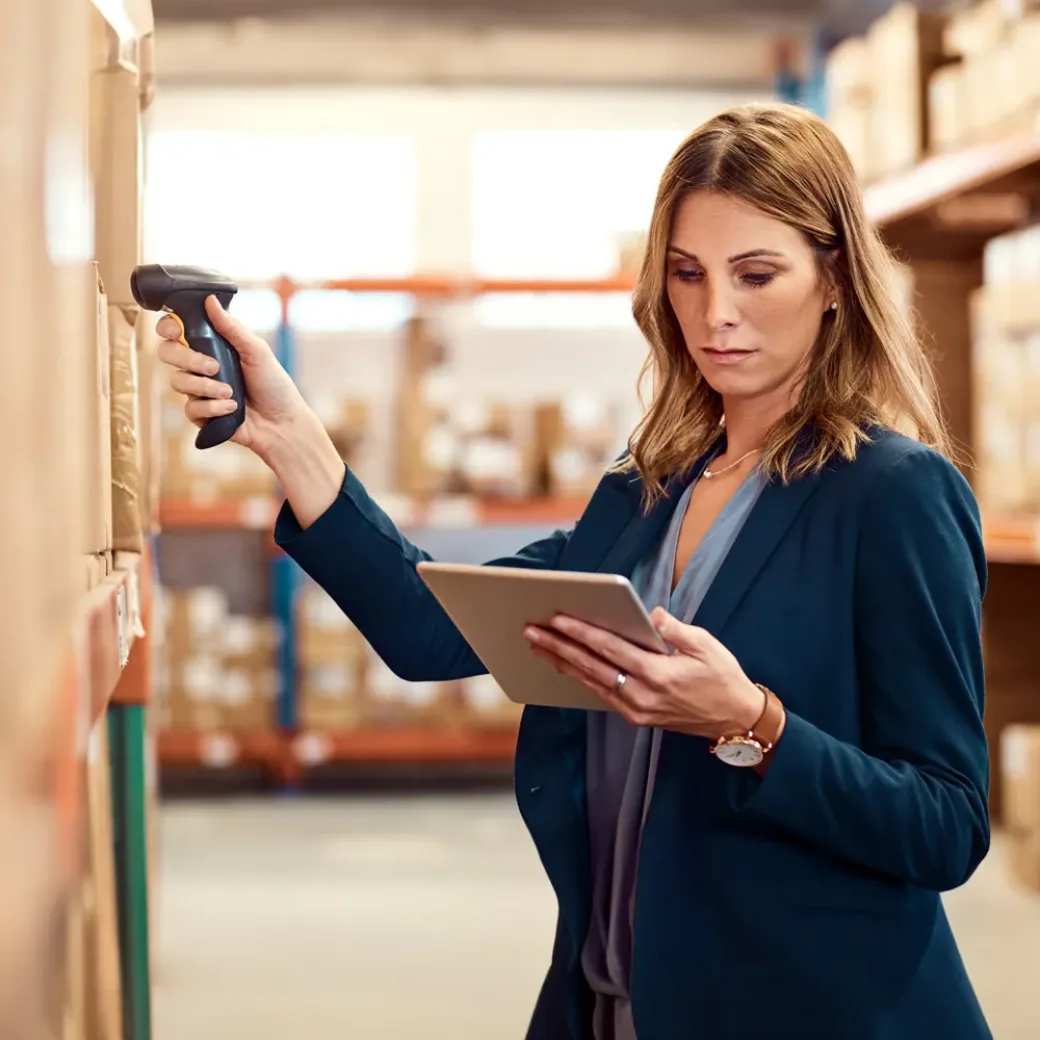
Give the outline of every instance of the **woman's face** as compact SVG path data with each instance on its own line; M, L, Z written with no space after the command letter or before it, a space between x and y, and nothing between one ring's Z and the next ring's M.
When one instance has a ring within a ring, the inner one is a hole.
M668 296L691 356L709 385L725 398L787 398L794 391L833 296L819 276L814 253L799 231L739 200L715 192L699 191L686 195L676 210L668 251Z

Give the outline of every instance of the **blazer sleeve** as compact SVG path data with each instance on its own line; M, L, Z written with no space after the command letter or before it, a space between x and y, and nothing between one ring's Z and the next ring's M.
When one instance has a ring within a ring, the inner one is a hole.
M331 596L385 662L399 677L408 681L443 681L482 674L487 670L415 570L418 563L431 558L405 538L349 468L339 494L329 509L304 531L286 502L275 524L275 542ZM494 565L554 569L569 535L558 531L550 537L531 544L513 556L491 561Z
M988 795L989 763L983 720L984 682L980 630L987 569L976 501L961 474L939 454L916 447L897 460L877 481L867 501L856 564L854 599L857 664L861 703L861 747L840 741L792 712L765 777L742 777L742 810L778 824L826 850L916 886L943 892L967 881L989 847Z

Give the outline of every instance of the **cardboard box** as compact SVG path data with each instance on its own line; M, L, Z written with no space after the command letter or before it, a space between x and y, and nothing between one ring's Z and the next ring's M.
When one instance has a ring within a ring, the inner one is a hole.
M140 262L142 234L141 225L142 157L138 72L132 66L118 63L91 75L91 119L90 152L95 191L95 250L110 303L134 305L129 283L132 270Z
M466 725L486 729L515 728L519 723L524 707L508 699L495 679L490 675L482 675L462 680L459 686Z
M142 552L143 538L139 498L140 484L140 463L137 354L135 331L138 307L108 305L111 383L112 505L113 547L118 551Z
M1010 831L1027 832L1040 834L1040 726L1015 724L1005 728L1001 735L1001 751L1003 798L1003 822Z
M158 361L156 353L158 338L154 330L159 315L146 311L138 311L135 332L138 372L139 486L138 505L142 535L158 534L162 465L162 434L159 377L165 371Z
M872 111L869 107L847 103L831 110L828 115L828 124L845 148L858 177L863 181L873 180L872 141Z
M943 48L949 55L972 56L991 52L1001 46L1007 39L1011 22L1003 0L979 0L971 6L952 15L944 27L942 38Z
M341 662L307 667L300 672L299 695L299 719L302 728L319 731L345 731L357 728L364 720L365 708L361 662L339 661Z
M967 139L969 129L965 119L967 103L964 67L959 63L952 63L934 71L928 81L929 147L932 152L948 151L963 143Z
M1015 883L1022 887L1031 891L1040 891L1040 833L1008 834L1005 846L1005 855L1009 873Z
M928 79L936 69L948 60L943 50L942 36L945 19L942 15L920 12L910 3L902 2L897 4L885 15L872 24L867 35L874 88L874 104L872 128L873 173L880 175L890 174L912 167L925 153L929 139L927 93Z
M547 494L565 497L584 497L592 494L615 456L618 446L617 410L613 403L593 395L577 394L563 401L547 403L539 407L537 419L539 451L545 461Z
M86 438L88 450L88 469L87 492L88 497L87 526L84 551L95 554L110 551L113 545L112 536L113 519L111 486L112 468L110 354L108 320L108 304L101 279L96 276L95 325L92 364L91 406L88 410L88 429Z
M826 68L826 87L829 112L837 109L854 108L869 108L874 100L871 64L871 52L867 37L848 37L833 48L827 55Z
M1015 83L1014 90L1021 108L1028 112L1036 109L1040 102L1040 14L1031 14L1018 21L1012 26L1010 43L1011 63L1014 69Z

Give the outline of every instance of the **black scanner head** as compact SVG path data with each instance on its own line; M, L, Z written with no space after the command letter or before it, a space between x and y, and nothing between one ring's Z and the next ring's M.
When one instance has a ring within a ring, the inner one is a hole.
M217 295L224 303L239 291L237 284L219 272L200 267L153 264L137 266L131 274L130 287L135 301L146 310L157 311L163 310L172 296L184 292L193 292Z

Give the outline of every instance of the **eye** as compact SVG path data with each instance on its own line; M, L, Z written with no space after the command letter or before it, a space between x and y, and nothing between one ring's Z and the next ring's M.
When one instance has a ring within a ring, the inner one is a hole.
M758 273L746 273L741 275L741 280L750 287L755 288L760 288L769 284L774 279L774 273L760 272Z
M673 273L675 277L684 282L692 282L700 280L702 276L702 272L695 269L676 269Z

